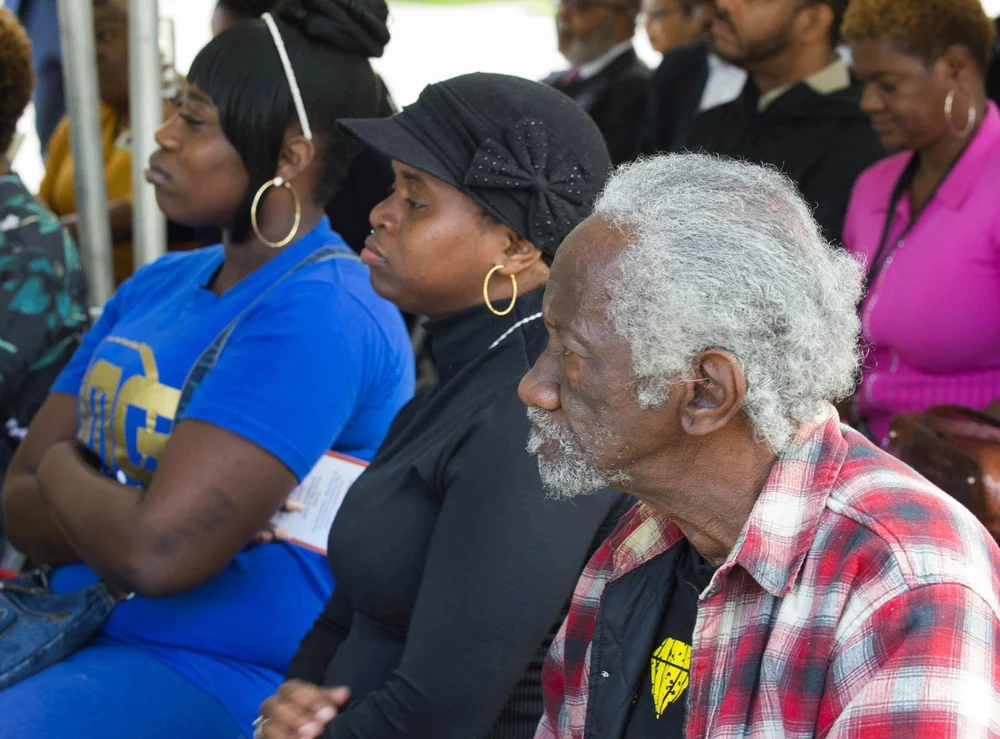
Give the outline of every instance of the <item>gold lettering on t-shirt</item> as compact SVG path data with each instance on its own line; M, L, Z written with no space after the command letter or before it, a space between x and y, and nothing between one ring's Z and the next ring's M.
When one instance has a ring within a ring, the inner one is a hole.
M116 337L109 337L104 341L120 345L123 352L134 352L136 356L123 355L121 366L110 360L114 352L104 351L104 356L93 363L84 379L80 393L80 441L97 453L108 468L122 470L128 477L145 484L149 484L158 458L169 438L180 397L178 389L160 383L155 355L148 345Z

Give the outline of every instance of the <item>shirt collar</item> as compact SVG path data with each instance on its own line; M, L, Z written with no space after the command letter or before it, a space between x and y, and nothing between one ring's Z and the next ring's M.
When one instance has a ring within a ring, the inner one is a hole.
M820 71L801 81L819 94L828 95L850 87L851 83L850 70L842 57L838 56L836 60ZM758 111L762 112L769 106L798 83L794 83L780 87L760 96L758 103Z
M847 453L847 443L843 436L835 409L828 405L822 416L812 423L803 426L778 457L737 542L716 577L737 565L745 569L760 586L775 597L782 597L790 591L816 536L821 515ZM641 503L633 518L618 532L614 555L612 579L618 579L672 547L684 537L678 526Z
M718 71L733 68L739 69L719 56L714 51L709 51L707 55L707 62L710 70L710 74Z
M595 76L604 70L620 57L626 53L633 50L633 43L631 39L620 43L615 46L599 58L578 67L580 78L585 80Z
M829 405L820 419L802 428L779 457L726 564L738 563L766 590L776 597L783 597L791 590L818 530L819 520L847 453L848 446L841 430L838 413Z

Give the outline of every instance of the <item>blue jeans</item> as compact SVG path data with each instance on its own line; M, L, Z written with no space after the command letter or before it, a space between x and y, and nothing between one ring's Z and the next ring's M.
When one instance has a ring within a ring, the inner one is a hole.
M63 661L0 693L0 735L6 739L177 739L245 739L245 734L222 706L175 671L136 647L113 644L100 644L86 647Z
M63 659L89 641L104 623L116 604L116 600L103 583L71 593L54 595L49 588L47 573L30 573L5 583L0 600L0 690Z

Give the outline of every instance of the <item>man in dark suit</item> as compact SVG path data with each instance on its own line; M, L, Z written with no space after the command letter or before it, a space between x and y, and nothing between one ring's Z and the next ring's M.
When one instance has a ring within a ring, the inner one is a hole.
M749 71L750 77L739 99L696 115L677 149L696 150L776 166L792 179L815 210L815 216L828 240L840 243L845 214L854 181L861 172L885 154L867 116L860 109L862 88L853 80L849 68L837 53L840 23L849 0L772 0L766 4L744 0L716 0L716 15L712 27L714 52Z
M556 16L559 50L572 66L569 70L552 75L544 81L571 97L590 114L605 137L613 163L617 165L634 158L639 125L645 109L650 71L637 57L632 44L640 0L562 0Z
M647 155L675 151L694 116L708 109L730 102L739 96L745 84L747 76L745 70L728 63L711 50L711 24L714 17L714 0L680 0L677 12L686 15L688 22L697 24L700 33L686 44L664 50L664 55L651 80L645 116L640 131L639 149L641 154ZM650 32L650 39L655 49L654 34ZM649 2L663 2L663 0L645 0Z

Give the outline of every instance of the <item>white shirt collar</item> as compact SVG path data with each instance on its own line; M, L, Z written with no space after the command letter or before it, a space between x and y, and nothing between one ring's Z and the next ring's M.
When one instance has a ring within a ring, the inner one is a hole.
M581 79L588 79L597 75L605 69L618 58L629 51L633 49L633 44L632 39L619 43L599 58L578 67L579 74Z
M833 63L801 81L819 94L828 95L850 87L852 83L850 69L842 57L838 55ZM758 103L758 110L763 111L795 85L785 85L760 96Z
M744 87L747 79L746 71L727 62L710 50L707 57L709 70L708 75L699 106L699 113L714 107L728 103L738 98Z

